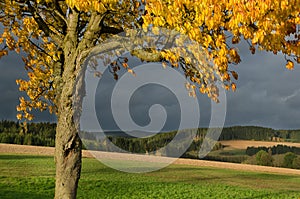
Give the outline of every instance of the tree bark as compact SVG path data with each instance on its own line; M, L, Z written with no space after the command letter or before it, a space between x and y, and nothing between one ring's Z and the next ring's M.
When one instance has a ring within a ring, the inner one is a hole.
M72 52L69 57L65 60L64 67L64 72L61 78L62 79L60 87L61 87L58 102L57 127L56 132L55 151L56 173L55 199L75 199L76 197L78 184L80 177L81 169L82 143L79 134L79 119L78 114L80 114L81 104L83 95L78 94L78 89L82 87L81 82L76 81L80 74L76 69L81 63L76 63L76 61L78 54Z
M87 31L86 37L79 43L76 35L72 30L76 30L78 17L78 13L70 14L68 33L64 41L63 52L63 58L61 62L63 65L62 69L58 75L56 92L56 102L58 110L57 117L57 124L55 146L56 177L55 194L55 199L75 199L76 197L78 184L81 172L82 144L79 134L80 126L80 117L82 106L82 101L85 94L85 82L84 80L86 67L85 60L90 53L93 45L94 45L92 36L95 35ZM101 46L97 51L104 52L117 48L120 48L120 41L114 45L110 43Z
M55 198L58 199L72 199L76 198L78 183L80 177L81 167L81 160L82 154L81 155L82 144L78 132L78 125L76 121L74 121L74 116L75 108L73 104L74 96L70 95L70 89L74 87L75 80L70 79L67 83L64 84L60 98L58 117L57 123L55 149L56 175Z
M81 166L81 159L82 155L81 152L82 144L77 131L74 123L72 120L72 116L67 113L61 113L58 119L57 125L56 136L55 156L56 166L56 175L55 198L58 199L72 199L76 198L77 189L78 185L78 182L80 178Z

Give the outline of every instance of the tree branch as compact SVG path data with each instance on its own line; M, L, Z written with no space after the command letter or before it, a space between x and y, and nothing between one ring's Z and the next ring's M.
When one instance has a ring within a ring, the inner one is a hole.
M28 7L29 12L31 12L33 17L37 23L40 29L44 32L45 36L50 37L60 46L61 44L62 38L56 34L48 27L46 23L43 19L32 6L29 0L28 2L27 0L26 4Z
M30 39L28 37L28 41L34 46L38 49L43 53L46 55L51 57L46 51L36 44Z
M128 51L134 56L142 60L150 62L159 62L163 60L161 56L160 52L154 50L150 48L146 48L134 49L133 42L132 40L135 38L129 38L119 37L117 36L113 38L106 42L101 43L82 52L84 54L80 57L91 57L100 54L102 54L110 52L113 50L117 50L122 51L120 50Z
M88 48L95 44L97 39L98 39L98 34L96 33L100 32L100 26L99 26L104 14L102 16L97 13L98 12L93 12L91 15L90 19L86 28L86 30L83 36L83 38L79 45L85 48Z
M58 16L60 16L62 20L64 20L67 24L66 18L65 20L65 15L66 15L62 10L59 4L59 1L57 0L54 2L54 7L56 8L55 11L56 11Z

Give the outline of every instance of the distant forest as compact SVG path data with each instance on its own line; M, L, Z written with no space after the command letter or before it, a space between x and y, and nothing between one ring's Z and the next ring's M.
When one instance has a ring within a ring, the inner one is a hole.
M47 122L37 123L29 123L25 126L18 122L3 120L0 123L0 142L3 143L19 144L24 145L55 146L55 132L56 124ZM300 130L277 130L268 128L253 126L235 126L233 127L229 127L223 128L222 133L219 140L244 140L267 141L277 141L300 142ZM143 153L149 151L153 151L164 146L171 141L177 132L175 131L161 133L148 138L135 138L122 136L122 132L115 132L105 132L107 136L107 139L123 149L131 151ZM207 128L200 128L198 129L190 129L187 131L196 131L196 135L193 140L190 150L196 150L201 144L207 132ZM85 145L86 144L89 149L101 150L95 142L97 133L82 132L81 134Z
M0 120L0 141L1 143L5 143L25 145L49 146L55 146L55 142L56 124L54 123L45 122L37 123L27 123L27 125L26 126L21 123L13 121L2 120L1 122Z
M125 132L115 131L104 132L105 136L101 133L97 132L81 132L80 135L83 142L83 149L120 152L128 151L133 153L148 154L154 154L164 156L198 159L198 153L201 147L207 148L209 146L202 146L205 137L207 133L208 128L201 128L197 129L188 129L178 133L177 131L163 132L147 138L147 132L136 132L143 138L138 138L127 135ZM300 148L281 145L270 147L249 147L245 150L232 150L234 151L222 150L226 147L220 143L216 143L211 151L204 159L209 160L226 162L243 163L283 167L300 169ZM39 123L28 123L25 127L22 123L4 120L0 122L0 143L5 143L25 145L50 146L55 146L55 134L56 124L47 122ZM243 140L266 141L275 141L296 142L300 143L300 130L276 130L268 128L253 126L235 126L223 128L219 140ZM173 143L175 135L178 141ZM208 143L212 140L208 139ZM108 144L109 142L114 144Z

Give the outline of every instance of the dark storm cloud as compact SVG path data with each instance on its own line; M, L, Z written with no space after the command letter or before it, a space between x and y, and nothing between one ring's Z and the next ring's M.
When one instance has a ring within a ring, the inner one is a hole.
M166 88L155 84L150 84L138 89L131 98L130 101L129 107L132 107L130 111L133 119L137 124L145 126L151 122L148 113L152 105L159 104L163 106L167 113L167 120L164 129L179 128L174 124L179 124L180 120L180 107L175 95Z
M281 55L276 56L270 53L258 51L255 55L245 54L242 58L242 64L235 68L239 75L238 88L236 92L227 94L228 100L227 125L241 124L244 125L258 125L267 126L275 128L300 128L300 121L296 119L300 117L300 93L299 95L300 83L299 79L300 75L300 70L299 65L295 65L295 70L290 71L285 68L285 58ZM246 50L244 46L241 50Z
M11 56L4 57L0 59L0 71L1 69L0 78L1 83L0 86L0 91L1 95L0 100L0 119L16 119L16 107L18 103L18 99L21 95L18 91L18 85L17 87L15 80L25 76L25 74L24 70L22 66L22 62L19 57L15 55L11 55Z
M149 84L140 87L131 95L128 106L119 106L120 103L116 103L118 107L113 107L122 112L129 108L131 118L137 125L141 126L145 126L152 122L149 116L149 111L153 105L159 104L163 107L166 112L167 116L165 126L164 124L163 130L167 130L174 129L178 128L180 120L180 107L177 99L174 93L167 88L158 84ZM95 103L96 112L100 126L104 129L118 129L118 127L114 120L111 109L111 102L113 89L115 88L117 81L113 80L111 74L106 70L101 79L98 83L98 87L95 95L96 97L96 105ZM162 115L158 111L155 116L155 117L164 119ZM119 90L118 93L127 93L127 89L123 90ZM123 100L123 98L121 98L116 100L120 102ZM135 86L127 84L129 88ZM136 63L134 64L130 64L130 66L137 65ZM89 123L89 120L86 120L85 123ZM122 82L122 79L118 80ZM129 123L127 127L130 127ZM182 83L182 88L184 85Z
M16 107L19 103L19 97L24 96L24 93L22 93L18 90L18 86L16 82L17 79L27 79L25 68L24 70L24 63L22 62L21 55L14 53L12 53L8 56L2 57L0 60L0 91L1 95L0 100L0 120L16 120L16 113L17 115ZM54 121L54 116L50 116L47 112L41 113L38 110L33 112L36 117L36 121Z
M168 89L158 85L153 84L142 87L136 90L131 97L129 103L128 107L117 107L121 111L125 111L125 109L129 108L130 114L133 120L136 124L140 126L144 126L148 125L151 121L149 115L149 111L152 106L156 104L160 104L165 110L168 116L165 124L163 129L166 130L177 128L180 121L180 107L175 95L168 90ZM111 95L107 94L103 95L100 94L105 92L99 91L97 99L96 110L99 122L102 128L106 129L110 129L114 126L113 130L118 128L114 122L112 113L110 99L111 101ZM158 112L156 117L162 117Z
M251 55L246 44L239 45L242 59L242 63L236 66L231 67L238 72L239 76L237 83L238 88L236 92L227 92L227 107L226 126L239 125L258 125L276 128L300 128L300 91L300 69L299 65L295 65L295 70L289 71L284 67L285 61L282 55L275 56L269 53L257 51L255 55ZM165 128L170 129L177 128L179 116L178 105L173 95L165 90L161 87L154 86L140 89L132 96L130 112L134 121L138 124L145 125L149 122L148 112L151 105L158 103L165 107L168 114L168 120ZM2 72L0 74L0 90L1 94L0 103L0 119L15 119L15 108L18 103L18 97L21 95L15 82L16 79L26 77L22 62L19 56L15 55L11 55L0 60L0 68ZM96 94L96 106L101 124L106 129L117 129L116 125L113 121L110 104L111 90L115 82L110 74L101 79L101 88L99 87ZM201 118L200 126L208 126L210 119L211 102L205 95L198 95ZM48 113L37 115L40 120L53 120ZM93 126L86 117L87 126ZM122 110L127 107L119 107Z

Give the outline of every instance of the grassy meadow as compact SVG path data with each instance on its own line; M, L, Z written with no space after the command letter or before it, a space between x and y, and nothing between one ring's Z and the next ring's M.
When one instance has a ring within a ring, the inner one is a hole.
M105 166L95 159L88 158L84 158L81 178L78 191L78 198L150 198L218 198L226 199L239 198L250 199L257 198L300 199L300 175L285 175L265 173L245 172L232 170L190 166L184 165L172 165L159 171L141 174L134 174L117 171ZM54 194L54 183L55 169L53 157L45 156L0 154L0 199L17 198L53 198Z

